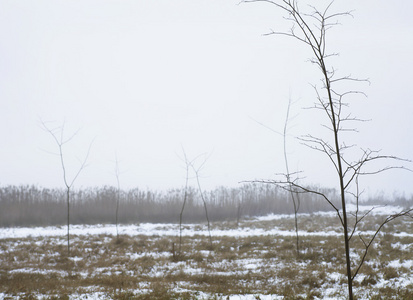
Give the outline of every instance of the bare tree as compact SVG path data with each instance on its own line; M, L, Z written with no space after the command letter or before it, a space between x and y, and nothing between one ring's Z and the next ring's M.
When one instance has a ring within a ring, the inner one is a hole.
M185 164L186 175L185 180L184 195L184 199L182 205L179 218L179 249L178 253L179 257L181 255L182 239L182 226L183 214L187 200L188 194L188 189L189 173L189 169L191 165L191 163L188 159L186 155L186 153L183 147L182 147L184 158L183 160Z
M67 246L68 256L70 256L70 199L71 189L81 172L86 166L87 161L93 141L89 145L87 152L83 160L79 160L79 166L75 174L70 181L68 177L67 172L67 166L65 162L64 146L72 140L77 134L80 131L78 130L66 139L64 131L65 127L65 122L60 126L51 128L43 121L41 121L41 127L47 132L51 135L56 144L58 148L58 153L53 153L59 156L61 166L63 174L63 179L66 190L67 216Z
M283 137L283 145L284 159L286 171L286 177L288 182L291 182L291 176L295 174L290 173L287 151L287 138L288 126L290 118L290 111L292 103L291 96L289 100L286 113L286 118L284 123L283 132L281 133L271 128L260 122L256 122L259 124L273 132ZM298 258L299 252L299 245L298 222L298 213L300 206L300 200L299 193L296 192L294 187L290 183L288 191L293 204L294 214L294 218L296 238L296 252Z
M297 193L295 188L290 184L288 189L290 194L291 199L293 203L296 238L296 246L297 258L299 255L299 245L298 222L298 213L300 206L300 202L299 193ZM283 147L287 181L292 182L291 178L291 174L289 168L287 150L287 132L289 120L291 104L292 104L291 97L289 99L284 126L283 133Z
M194 163L196 159L191 162L191 166L196 177L197 184L202 201L204 206L205 214L207 222L209 237L210 247L212 251L212 238L211 234L210 221L209 219L207 206L206 199L200 184L200 174L199 174L205 164L207 160L207 157L204 157L204 161L199 165L196 167Z
M236 220L237 227L239 227L239 223L241 218L242 209L242 205L244 201L245 198L244 193L244 187L241 187L241 188L240 192L236 193L233 189L232 197L233 199L237 199L237 222Z
M115 175L117 184L116 197L116 203L115 220L116 228L117 238L119 241L118 220L119 205L120 199L120 182L119 175L120 177L119 167L119 163L118 158L116 153L115 158Z
M297 0L246 0L242 2L267 2L286 14L285 19L291 23L290 31L272 31L267 35L280 35L295 39L311 50L313 57L310 61L317 66L321 74L322 88L313 85L317 98L313 108L322 112L328 122L321 125L328 130L331 140L309 134L301 138L301 142L310 148L325 155L336 172L340 195L340 206L335 204L326 194L306 187L298 183L298 178L292 180L288 171L283 180L263 180L259 182L276 184L287 190L302 193L311 193L321 197L330 204L337 214L343 229L343 237L345 248L346 271L349 299L353 300L353 282L365 260L371 246L383 226L395 219L404 216L411 216L412 208L406 209L387 217L378 227L374 234L368 237L358 230L358 226L368 215L372 210L359 215L359 199L362 192L359 188L359 180L361 176L377 174L394 168L407 169L402 165L393 165L382 167L378 167L373 170L367 168L376 162L391 161L395 164L408 161L391 155L381 155L379 151L361 149L361 156L357 159L351 159L348 150L354 147L342 141L343 132L356 132L353 122L360 122L365 121L354 116L349 109L348 97L365 93L355 90L347 90L341 91L341 84L364 82L369 80L362 80L348 76L339 77L335 68L329 65L329 59L338 54L327 52L327 31L337 25L340 17L351 16L350 12L331 13L332 1L323 11L309 5L309 12L301 11ZM364 251L359 262L355 261L353 269L350 257L351 243L356 233L364 247ZM349 223L349 213L347 209L347 196L354 197L357 207L353 222Z
M188 185L190 177L189 174L191 168L194 173L197 183L198 189L201 199L203 203L208 229L210 246L212 250L212 240L210 228L210 223L206 201L203 191L201 187L199 178L200 176L199 174L207 160L207 157L203 154L196 156L193 160L189 160L183 147L182 146L183 155L183 159L182 159L185 164L186 178L185 176L184 198L181 209L180 213L179 226L179 255L181 255L182 235L182 226L183 214L188 197ZM204 155L204 160L200 165L196 165L196 161L200 159Z

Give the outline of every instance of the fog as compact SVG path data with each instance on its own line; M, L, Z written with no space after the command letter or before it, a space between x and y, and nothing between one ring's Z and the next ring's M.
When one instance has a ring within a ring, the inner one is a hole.
M182 160L184 148L189 159L204 153L208 159L201 172L201 182L204 188L211 189L217 186L238 186L240 181L275 178L275 174L285 172L282 136L272 131L282 132L289 98L293 101L287 141L287 150L291 169L301 171L304 183L334 187L336 182L333 168L324 157L302 145L296 138L309 133L324 134L324 116L307 109L317 99L311 84L320 84L320 75L309 61L311 54L301 43L281 36L264 36L273 29L286 30L290 27L276 8L264 3L241 4L237 1L200 0L154 1L48 1L1 1L0 8L0 135L3 142L0 148L0 185L32 184L49 187L63 186L62 172L55 142L41 127L42 121L52 128L65 124L66 137L78 132L63 148L69 177L73 177L92 142L88 164L75 183L76 187L116 185L115 160L119 161L121 188L139 188L164 189L183 186L185 182L185 166ZM413 5L408 1L377 2L369 1L335 1L333 11L352 11L353 17L347 17L327 35L329 50L341 54L331 61L340 74L370 79L371 85L357 83L349 88L364 91L369 97L355 97L351 103L355 116L372 121L358 124L359 133L346 134L343 138L361 148L381 149L382 153L412 159L413 143L411 138L413 102L410 90L413 65L413 21L410 15ZM360 181L368 193L411 194L413 174L407 171L394 170Z

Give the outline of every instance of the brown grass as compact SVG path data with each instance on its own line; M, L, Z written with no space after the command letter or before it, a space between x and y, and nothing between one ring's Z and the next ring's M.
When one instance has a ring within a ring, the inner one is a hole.
M300 236L301 255L296 256L294 237L272 236L230 237L214 237L214 250L210 250L209 242L205 236L184 237L181 254L173 253L178 250L177 237L159 236L122 236L118 238L107 235L93 236L73 236L71 243L71 257L67 257L64 237L0 239L0 293L4 293L5 299L36 299L42 295L48 299L68 299L69 295L99 292L104 299L225 299L230 295L267 295L272 294L283 295L287 299L310 299L321 298L326 288L345 283L343 248L340 236ZM360 273L361 280L354 283L358 292L371 299L413 299L413 286L400 287L391 283L400 278L410 278L413 274L410 268L389 266L389 262L398 259L402 262L411 259L413 238L393 235L387 232L379 237ZM280 223L276 221L255 222L254 226L264 228L280 226L292 231L294 224L283 218ZM327 227L337 230L331 219L315 218L311 230L320 231ZM412 229L411 223L397 223L396 228L402 233ZM383 278L390 283L382 288L376 288L376 283ZM362 253L361 243L355 240L356 252ZM343 297L342 291L337 291L337 298ZM252 223L248 221L240 226Z

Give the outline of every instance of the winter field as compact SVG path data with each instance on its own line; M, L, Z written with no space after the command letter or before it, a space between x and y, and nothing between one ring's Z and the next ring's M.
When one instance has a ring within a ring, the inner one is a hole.
M345 259L340 224L333 212L298 215L300 253L297 257L293 215L272 215L242 220L238 225L234 222L215 222L211 224L211 246L207 224L183 224L181 246L179 235L179 224L150 224L120 225L118 239L115 225L74 225L70 227L71 254L67 255L67 227L0 228L0 299L228 299L233 300L266 299L346 299ZM355 281L355 292L358 299L413 299L413 219L403 218L387 224L379 235ZM377 225L386 215L399 211L401 207L378 207L365 219L360 228L362 236L372 235ZM356 233L351 241L356 250L351 253L353 261L358 263L364 246ZM361 207L366 211L370 207Z

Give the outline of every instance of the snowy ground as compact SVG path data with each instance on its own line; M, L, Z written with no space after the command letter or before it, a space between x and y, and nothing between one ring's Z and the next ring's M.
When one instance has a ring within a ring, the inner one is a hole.
M189 276L202 275L206 273L218 276L227 276L265 273L269 268L283 272L289 269L301 268L297 274L301 274L313 263L305 260L298 262L285 262L276 258L270 258L271 248L254 249L245 256L238 255L240 248L229 247L225 252L234 252L234 259L211 259L211 257L218 257L218 253L208 250L197 250L198 259L203 265L190 261L170 261L171 254L169 250L146 250L134 251L126 249L122 255L137 263L148 257L154 260L161 260L163 263L153 263L147 271L147 276L162 278L166 273L172 276L180 272ZM294 215L269 215L243 221L239 228L225 223L213 224L211 234L217 248L220 244L220 239L227 237L245 239L252 237L270 237L281 242L285 238L295 237L295 230L279 225L293 219ZM67 227L51 227L17 228L0 228L0 263L5 266L8 258L24 244L34 244L40 248L53 243L64 245ZM392 259L385 261L370 260L365 263L373 269L384 268L394 270L398 276L378 275L370 286L376 289L396 286L413 292L413 259ZM179 224L146 224L120 225L118 229L120 235L134 238L145 236L154 240L163 237L176 238L179 234ZM319 266L331 271L323 274L325 284L316 287L319 292L315 299L345 299L345 278L342 273L335 271L331 262L321 261ZM69 230L74 243L81 243L85 238L89 240L96 236L102 237L99 245L108 244L117 232L116 225L72 225ZM197 290L196 299L211 299L216 296L220 299L240 300L259 299L284 299L283 295L260 293L250 293L221 295ZM397 230L391 234L396 240L391 243L391 248L400 253L413 253L413 233L410 225L406 231ZM21 265L10 263L6 274L57 274L62 277L68 276L68 272L26 265L23 258ZM299 237L316 238L322 246L325 239L341 237L340 226L329 225L316 231L300 230ZM209 235L206 224L185 224L182 233L183 237L191 237L195 243L202 241L198 237L203 239ZM79 276L83 278L99 275L123 274L122 266L96 268L91 271L79 271ZM91 287L90 292L72 293L69 299L108 299L108 293L96 291ZM355 289L362 299L369 299L369 292L362 292L365 287L361 284L371 276L361 273L355 280L360 284ZM311 220L336 217L334 212L311 214L301 214L298 220ZM378 207L371 212L373 216L389 215L400 211L401 207ZM172 291L177 293L186 291L193 292L186 284L176 283ZM285 285L287 281L274 275L274 278L267 278L267 284ZM50 251L45 254L41 252L39 260L51 259L60 255L60 253ZM96 246L83 248L82 252L97 255L104 255L104 250L94 251ZM74 265L79 265L87 259L81 255L69 257ZM137 294L145 293L151 288L143 283L133 292ZM5 290L0 290L0 300L10 296ZM367 212L372 208L365 206L360 209L359 213ZM352 257L359 259L361 254L354 252ZM303 253L311 252L313 249L302 249ZM375 232L366 230L364 234L372 234ZM322 276L314 270L315 277ZM12 257L12 261L18 261L17 257ZM350 206L350 210L355 210L355 206ZM28 263L36 259L28 258ZM135 271L127 271L133 275ZM20 295L14 295L15 300ZM36 295L41 299L41 294Z
M56 236L63 236L67 235L67 227L63 226L51 226L49 227L22 227L0 228L0 239L11 238L41 237ZM176 236L179 229L179 224L167 224L143 223L135 225L119 225L118 229L119 234L131 236L145 235L152 236L156 235L169 236ZM214 228L211 232L211 236L233 236L240 237L269 235L286 236L295 236L295 232L290 230L282 230L275 228L270 229L241 227L234 229L226 229ZM90 235L99 235L103 234L110 235L116 235L117 231L115 225L111 224L101 225L70 225L70 234L79 236ZM208 232L198 224L184 224L183 236L208 235ZM403 208L395 206L388 206L384 207L377 207L372 211L371 215L387 215L400 212ZM329 231L309 232L304 230L300 230L298 235L303 236L313 235L316 236L339 236L341 231ZM254 218L252 221L268 221L277 220L285 218L292 218L295 216L286 214L276 215L273 214ZM319 216L335 216L335 212L320 212L312 215ZM373 206L359 206L359 214L370 210ZM413 236L413 233L393 233L396 235L402 235ZM348 212L355 211L355 205L349 205ZM308 216L311 214L299 214L299 216Z

